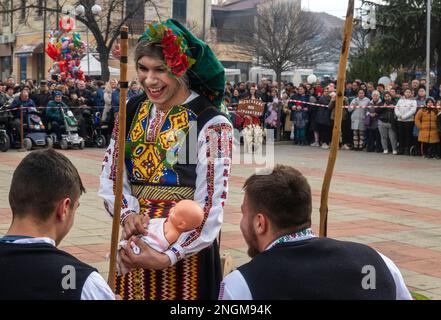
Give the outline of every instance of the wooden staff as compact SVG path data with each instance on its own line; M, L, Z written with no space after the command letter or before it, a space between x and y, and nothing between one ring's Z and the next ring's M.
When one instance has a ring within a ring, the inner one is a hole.
M117 249L119 238L120 212L121 211L123 194L123 183L125 146L126 118L126 101L128 86L127 76L128 54L128 26L123 26L120 33L121 39L120 75L120 96L118 122L119 120L117 146L118 150L116 180L115 202L114 205L113 220L111 244L111 251L109 267L109 274L108 283L110 287L115 293L116 261Z
M339 70L337 81L337 97L336 101L334 125L331 147L326 171L322 187L320 213L320 237L327 237L327 232L328 202L329 191L335 165L340 139L343 108L344 93L346 73L346 69L349 51L351 43L353 25L354 5L354 0L349 0L347 12L340 59Z

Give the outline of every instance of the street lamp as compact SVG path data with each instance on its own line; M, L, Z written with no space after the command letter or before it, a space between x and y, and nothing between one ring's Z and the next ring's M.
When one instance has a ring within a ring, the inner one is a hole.
M90 76L90 70L89 41L89 29L87 25L86 26L86 37L87 47L86 54L87 54L88 76ZM82 5L78 5L76 8L76 14L77 14L82 17L85 17L86 15L85 7ZM98 15L101 13L102 9L101 5L96 4L92 6L91 11L93 15Z
M430 57L431 37L431 1L433 0L427 0L427 28L426 55L426 96L427 98L430 94Z

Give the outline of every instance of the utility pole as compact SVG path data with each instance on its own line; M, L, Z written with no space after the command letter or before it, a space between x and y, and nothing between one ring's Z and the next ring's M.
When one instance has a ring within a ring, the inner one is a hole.
M426 55L426 96L427 98L430 94L430 58L431 38L431 1L433 0L427 0L427 28Z
M10 7L11 15L10 20L11 18L10 29L10 33L12 34L14 32L13 23L14 10L12 9L14 9L13 4L13 0L10 0Z
M202 38L204 39L202 39L205 43L206 33L206 0L203 0L203 25Z
M10 0L10 12L11 10L10 19L10 31L11 37L14 33L14 28L13 23L14 19L14 11L13 0ZM14 52L14 47L13 42L10 42L11 52L10 65L11 65L10 69L12 75L14 72L14 66L12 53Z
M59 29L59 8L60 10L59 4L59 0L56 0L56 20L57 32Z

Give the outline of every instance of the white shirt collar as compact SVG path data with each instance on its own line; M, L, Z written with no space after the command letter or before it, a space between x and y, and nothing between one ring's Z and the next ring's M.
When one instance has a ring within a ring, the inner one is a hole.
M183 104L187 104L198 97L199 97L199 94L192 90L190 90L191 92L191 94L186 100Z
M53 246L56 246L56 244L54 240L50 238L46 237L39 237L35 238L25 238L16 240L13 242L11 243L18 244L30 244L41 243L45 243L49 244Z
M265 251L270 249L276 245L276 244L290 242L296 242L310 239L316 237L313 232L311 228L307 228L296 233L294 233L282 236L272 242L265 250Z
M199 94L192 90L190 90L191 92L190 96L181 104L187 104L189 103L198 97L199 97ZM156 107L153 103L152 113L151 111L151 117L154 117L155 115Z

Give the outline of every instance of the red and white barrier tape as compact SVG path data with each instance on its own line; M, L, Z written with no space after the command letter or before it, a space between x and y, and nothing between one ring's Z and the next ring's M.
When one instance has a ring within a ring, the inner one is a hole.
M386 105L378 106L371 106L367 105L369 106L344 106L345 109L364 109L377 108L394 109L398 107L394 105L384 106ZM287 100L288 103L292 102L301 104L306 105L316 106L326 108L330 108L328 107L330 106L326 105L298 100ZM417 108L423 108L425 107L435 109L441 109L441 106L434 106L430 107L424 106L417 106ZM232 104L227 105L230 106L238 105L238 103L234 103ZM293 106L290 108L294 108L298 106Z
M33 110L37 109L60 109L64 108L71 109L82 109L89 110L93 108L94 107L83 107L79 106L71 107L60 107L56 106L58 107L23 107L9 108L2 110L0 110L0 112L7 112L16 111L22 109L24 110L29 109Z

